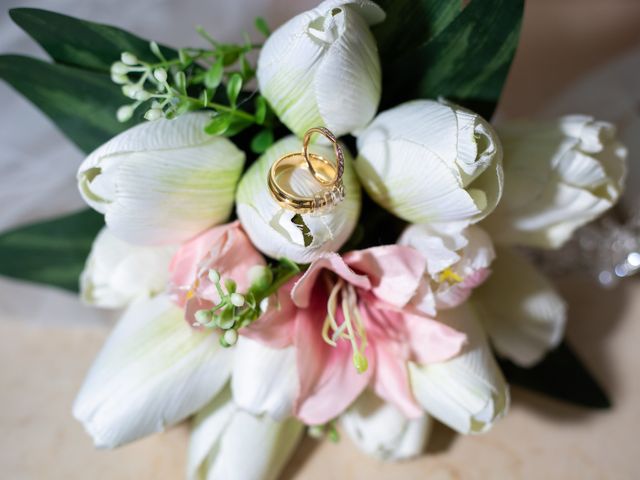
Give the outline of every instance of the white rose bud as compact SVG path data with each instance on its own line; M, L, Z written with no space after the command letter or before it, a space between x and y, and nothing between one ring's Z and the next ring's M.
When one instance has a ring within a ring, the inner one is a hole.
M381 69L376 43L368 27L385 19L385 14L375 3L364 0L327 0L313 9L296 16L277 29L266 41L258 60L257 77L261 92L285 125L300 137L311 127L325 126L339 136L363 127L368 124L375 114L381 96Z
M118 308L125 307L135 299L143 297L150 297L163 291L168 281L169 264L177 247L171 246L152 247L132 245L117 238L105 227L95 239L90 253L80 278L81 290L81 297L86 303L105 308Z
M115 137L89 155L81 165L78 174L79 190L86 202L98 212L104 213L107 225L115 235L128 242L140 244L177 244L214 225L224 222L231 213L235 188L242 172L245 156L228 138L207 135L203 129L211 117L204 113L189 113L172 120L161 119L140 124Z
M493 210L500 199L503 184L501 163L502 149L499 141L490 125L476 114L456 106L428 100L418 100L405 103L379 114L374 120L357 138L359 155L355 162L356 171L365 189L376 202L399 217L413 223L425 223L458 221L477 222Z
M504 197L496 211L487 219L486 226L497 243L547 248L559 248L568 240L576 229L596 218L616 203L622 191L626 169L626 148L617 141L615 128L611 123L596 121L591 116L565 116L552 122L536 123L515 123L498 128L504 146L505 188Z
M272 145L248 170L240 181L236 197L238 217L243 227L255 246L265 254L274 258L285 257L299 263L308 263L323 253L337 251L350 236L357 222L361 204L361 194L359 185L352 167L352 158L345 149L345 169L343 179L346 197L331 210L323 214L299 214L281 207L272 196L268 188L267 179L270 167L278 158L288 153L302 150L302 142L293 136L289 136ZM293 192L310 197L322 187L306 170L298 169L293 173L289 187ZM333 149L325 146L315 146L310 149L326 158L333 158Z

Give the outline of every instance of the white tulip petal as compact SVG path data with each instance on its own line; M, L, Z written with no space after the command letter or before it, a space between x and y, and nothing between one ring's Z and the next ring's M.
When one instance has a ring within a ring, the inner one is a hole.
M414 395L420 404L434 417L460 433L481 433L489 430L494 423L506 413L510 400L508 387L491 351L481 327L470 308L466 305L453 310L448 310L439 314L438 319L467 335L468 343L460 354L449 361L425 365L409 364L410 377Z
M345 170L343 178L346 194L345 199L329 212L321 215L305 214L299 216L308 230L306 237L298 224L293 221L299 219L294 212L282 208L275 200L269 192L266 179L271 166L281 155L302 150L301 140L291 136L279 141L267 150L249 169L240 181L236 198L238 216L243 227L255 246L265 254L274 258L286 257L298 263L309 263L323 253L337 251L349 237L355 227L359 215L361 199L360 188L352 168L350 156L345 151ZM312 185L317 190L320 185L316 182L310 183L294 177L291 186L306 191L305 185ZM328 147L317 145L312 149L330 159L334 152Z
M181 421L208 403L228 379L232 362L232 350L220 347L215 335L195 331L186 324L183 311L163 295L152 299L133 303L120 320L95 361L74 404L73 414L84 426L98 447L112 448L152 433L163 431L165 427Z
M361 396L340 418L341 425L344 430L364 453L383 460L402 460L416 457L422 453L431 431L432 425L431 418L427 415L417 419L408 419L391 404L383 401L366 389Z
M123 308L136 298L143 297L149 297L161 292L166 288L169 274L169 263L176 250L175 246L145 247L129 244L114 236L107 228L103 228L95 239L84 269L81 276L81 297L86 303L105 308Z
M290 347L279 349L271 348L241 335L235 348L235 359L232 374L231 386L235 403L251 413L257 415L266 413L274 419L279 421L291 415L293 403L299 390L296 364L295 347Z
M516 123L502 127L499 132L504 144L506 181L504 197L499 207L485 222L495 241L507 245L521 245L545 248L559 248L570 238L576 229L594 219L615 204L621 194L626 170L626 150L615 138L615 128L610 123L594 121L590 116L570 116L546 123Z
M79 169L78 180L81 193L89 205L105 215L106 223L115 235L129 242L143 244L163 244L178 243L227 218L231 212L235 188L244 164L244 153L226 138L207 135L203 129L211 117L205 113L192 113L183 115L173 120L161 120L140 124L115 137L88 156Z
M325 57L318 67L316 72L313 86L315 90L318 108L325 126L334 132L348 132L366 125L375 115L381 95L381 68L375 40L369 30L365 19L351 6L347 5L342 8L340 13L335 16L341 23L342 34L329 46Z
M495 208L502 192L501 147L491 127L478 116L457 107L427 100L417 100L400 105L378 115L370 125L359 134L357 139L359 155L355 163L357 173L364 187L375 201L401 218L414 223L456 222L460 221L477 222Z
M503 248L498 251L497 259L492 266L493 273L486 283L476 290L472 298L480 319L486 330L497 352L520 366L529 367L540 361L547 352L557 346L563 337L566 320L566 304L546 278L522 256L507 248Z
M291 19L272 33L263 46L258 60L257 79L262 93L284 124L300 137L311 127L326 126L339 136L366 125L374 115L380 98L381 71L375 42L368 26L384 19L384 13L375 3L367 1L336 1L325 1L316 8L300 14ZM340 95L348 91L349 95Z
M192 480L271 480L277 477L294 451L302 435L305 426L298 420L291 418L283 422L277 422L266 416L255 416L236 407L231 400L229 392L225 391L208 406L196 416L189 445L188 478Z

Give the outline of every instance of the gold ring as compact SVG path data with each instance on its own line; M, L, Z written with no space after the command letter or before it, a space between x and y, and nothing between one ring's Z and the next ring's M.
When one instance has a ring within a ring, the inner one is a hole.
M345 192L342 177L344 170L344 156L342 150L334 136L331 132L323 128L312 128L305 134L302 152L293 152L280 157L270 168L268 179L268 187L274 199L284 208L303 214L309 213L316 214L324 214L345 198ZM312 196L302 196L291 192L281 186L282 180L289 179L296 169L307 170L322 187L319 191ZM313 132L324 134L334 144L337 160L335 165L323 157L308 151L308 143Z

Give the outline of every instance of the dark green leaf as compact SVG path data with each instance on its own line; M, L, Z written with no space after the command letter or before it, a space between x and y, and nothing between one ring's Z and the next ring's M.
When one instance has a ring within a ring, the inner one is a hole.
M261 17L257 17L255 20L255 24L256 30L266 37L268 37L271 33L267 23L265 19Z
M389 106L415 98L436 98L441 96L466 106L489 118L492 114L499 98L517 47L523 11L523 0L473 0L442 32L416 50L400 56L397 60L386 65L382 75L386 80L383 86L383 105Z
M221 135L225 133L228 129L230 125L232 119L231 115L224 113L220 113L212 117L211 121L207 124L205 128L205 132L211 135Z
M399 52L406 52L422 45L442 31L462 10L461 0L380 0L376 2L386 13L385 21L373 27L373 32L379 48L383 64L397 56Z
M264 129L254 136L251 142L250 149L255 153L260 154L267 150L273 143L274 139L273 131L269 129Z
M204 77L204 81L205 85L208 89L216 89L220 84L222 80L224 71L224 66L222 61L216 61L207 71Z
M542 362L531 368L521 368L504 359L500 363L505 376L510 383L531 389L557 399L587 407L601 409L610 407L611 403L605 392L566 343L562 343L559 347L547 355Z
M255 101L255 115L256 123L260 124L260 125L264 123L266 116L267 111L267 107L266 100L260 94Z
M103 224L103 216L91 210L86 210L78 213L16 229L0 235L0 275L51 285L77 292L79 278L93 241Z
M119 133L140 121L140 116L124 123L117 122L116 115L117 108L127 102L118 85L111 82L108 75L82 70L72 67L52 64L31 58L17 55L1 55L0 60L0 77L10 84L41 110L77 145L85 152L89 152Z
M242 77L239 73L235 73L231 75L231 76L227 84L227 94L230 104L235 107L237 99L242 87L243 81Z
M182 71L177 71L174 75L174 82L176 87L183 95L187 95L186 88L186 76L184 72Z
M151 51L149 41L118 28L78 19L50 11L31 8L16 8L9 11L12 20L41 45L44 49L56 62L105 72L109 71L111 64L119 59L122 52L127 51L132 53L142 60L153 63L158 61ZM169 58L175 58L179 55L175 50L165 47L160 47L162 54Z
M253 68L247 59L245 55L242 55L240 61L241 69L241 73L244 80L247 81L254 77L255 72Z
M238 116L232 116L230 124L228 128L224 133L225 136L230 137L234 136L244 130L248 127L254 123L249 120L242 118Z

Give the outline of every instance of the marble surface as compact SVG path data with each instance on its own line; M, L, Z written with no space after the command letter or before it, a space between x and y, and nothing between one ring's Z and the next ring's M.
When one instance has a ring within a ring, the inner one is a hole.
M640 377L637 373L640 351L636 346L640 333L640 281L629 281L616 291L603 291L581 279L563 279L559 282L570 303L569 341L613 398L614 406L610 411L593 412L557 402L514 387L512 412L486 436L459 437L441 425L436 428L424 458L400 464L382 464L360 454L346 437L338 445L306 439L282 477L286 479L480 479L634 479L640 476L637 460L640 449L635 433L640 426ZM107 335L110 323L106 315L81 307L73 297L53 290L0 279L0 477L14 480L67 479L178 479L183 477L187 431L183 426L114 451L97 451L70 413L71 405L85 373ZM640 2L634 0L528 0L521 44L500 107L500 118L531 115L587 73L640 44ZM4 108L0 110L0 230L80 206L72 175L82 156L31 106L1 83L0 96ZM182 2L167 0L108 1L86 0L35 0L29 6L40 6L135 29L142 35L175 44L194 41L191 26L199 22L219 33L221 38L235 39L237 24L249 28L253 15L266 15L273 25L316 2L191 0ZM4 13L0 17L0 49L40 54L8 20ZM20 4L12 0L1 0L2 9ZM50 164L56 164L56 175L43 175ZM21 187L34 184L34 177L39 185L38 192Z

